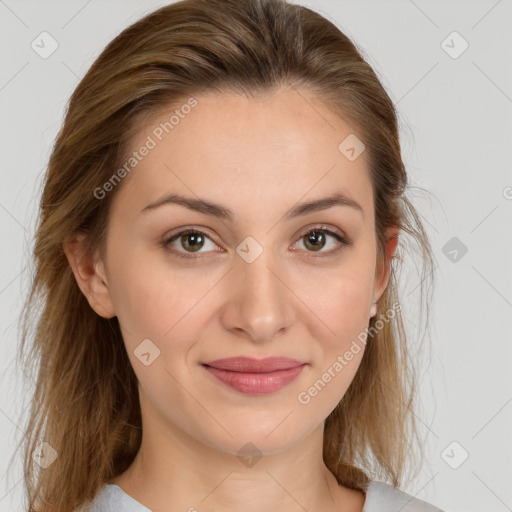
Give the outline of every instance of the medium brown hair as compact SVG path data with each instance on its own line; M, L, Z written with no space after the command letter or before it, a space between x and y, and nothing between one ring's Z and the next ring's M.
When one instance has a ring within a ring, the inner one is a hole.
M28 510L69 512L94 498L104 483L128 469L140 446L142 430L136 377L127 355L117 318L105 319L94 312L78 286L62 247L75 232L85 233L89 253L103 248L110 204L122 183L99 201L93 191L108 181L129 155L133 138L147 119L202 92L235 93L253 97L271 92L282 86L313 93L358 130L367 152L374 200L378 271L385 265L386 227L401 227L397 252L391 263L389 285L379 301L378 312L387 312L398 302L398 272L407 240L416 241L422 253L421 296L428 308L424 287L433 271L433 256L419 216L405 194L409 184L401 154L396 109L377 76L353 42L328 20L308 8L276 0L183 0L156 10L122 31L100 54L70 97L62 128L57 136L45 176L33 253L34 263L30 292L23 309L20 355L35 387L30 397L30 411L24 438L24 467ZM325 422L323 457L326 464L342 486L365 491L370 479L384 479L399 487L417 432L414 415L415 377L402 319L398 310L393 319L378 326L379 314L372 318L364 356L350 387ZM43 469L34 462L33 455L41 440L49 444L59 455L53 464Z

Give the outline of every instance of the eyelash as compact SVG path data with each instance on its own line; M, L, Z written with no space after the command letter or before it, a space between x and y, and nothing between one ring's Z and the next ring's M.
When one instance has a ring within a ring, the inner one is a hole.
M213 239L205 233L199 230L188 228L175 234L170 237L164 239L159 243L164 249L181 258L187 259L189 260L203 257L204 253L196 255L189 253L184 253L169 247L169 244L180 237L190 234L199 234L204 236L215 243ZM349 246L353 243L338 233L337 233L322 225L309 228L299 236L298 241L308 234L314 232L320 232L332 236L341 244L336 248L323 254L331 255L336 252L344 246ZM322 256L317 256L313 254L308 254L305 258L311 258L324 257ZM309 253L312 251L305 251Z

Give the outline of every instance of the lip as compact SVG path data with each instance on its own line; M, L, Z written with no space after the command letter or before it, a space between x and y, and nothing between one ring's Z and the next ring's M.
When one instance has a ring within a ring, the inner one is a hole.
M270 357L262 359L258 359L247 357L234 357L204 362L203 364L217 369L226 370L237 372L256 373L264 373L273 372L279 370L285 370L303 365L304 363L295 359L284 357Z
M271 357L259 360L247 357L236 357L216 360L202 363L203 367L215 377L229 387L245 394L262 395L273 393L281 389L295 379L307 364L294 359L282 357Z

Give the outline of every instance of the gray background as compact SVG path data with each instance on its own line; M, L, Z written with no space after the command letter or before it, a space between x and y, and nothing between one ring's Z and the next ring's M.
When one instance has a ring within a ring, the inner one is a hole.
M376 70L400 112L403 152L415 191L411 197L423 215L436 257L436 290L430 323L432 354L421 376L422 411L418 414L427 455L424 469L403 489L450 512L512 512L512 379L510 369L512 358L511 328L512 312L512 177L510 154L512 127L512 0L450 1L405 0L385 1L314 0L305 4L327 17L354 39ZM22 393L14 362L18 342L17 319L28 284L28 258L38 206L41 178L69 96L100 50L121 30L147 12L167 3L153 0L107 1L94 0L40 1L0 0L0 112L1 178L0 197L1 260L0 271L1 345L0 443L2 480L0 491L0 511L22 510L21 463L7 467L21 432ZM30 45L45 30L58 42L58 49L47 59L41 58ZM404 297L416 291L419 281L413 276L403 280ZM469 46L460 56L465 39Z

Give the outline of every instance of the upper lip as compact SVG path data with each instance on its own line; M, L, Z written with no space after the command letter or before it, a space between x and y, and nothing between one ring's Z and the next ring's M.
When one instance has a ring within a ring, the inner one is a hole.
M283 357L270 357L262 359L256 359L248 357L234 357L205 362L201 364L219 369L238 372L255 373L267 373L279 370L283 370L301 366L306 363L304 363L295 359Z

